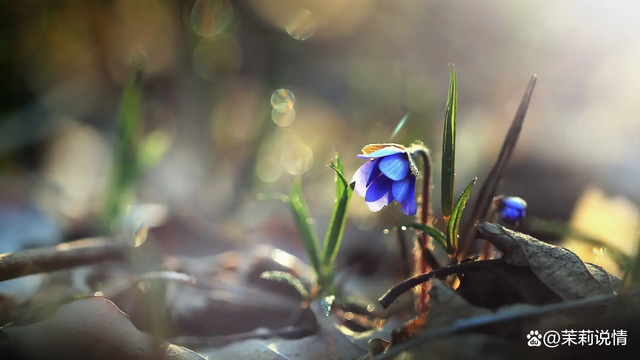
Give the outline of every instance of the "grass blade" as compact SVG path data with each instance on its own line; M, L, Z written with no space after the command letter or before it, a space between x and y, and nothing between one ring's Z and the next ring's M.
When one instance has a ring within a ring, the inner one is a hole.
M436 228L424 224L416 223L409 223L398 226L399 228L404 227L411 228L415 230L423 231L424 232L435 240L438 245L444 250L447 251L447 245L446 236Z
M311 223L311 218L301 191L301 181L299 177L297 177L289 197L289 204L293 214L295 223L303 246L310 264L316 273L318 281L323 288L325 288L324 283L325 279L322 275L321 263L319 253L319 241L314 227Z
M463 211L468 200L470 196L472 190L477 180L475 176L467 186L460 196L454 207L447 229L447 240L448 250L447 252L451 255L457 255L458 239L459 226Z
M348 187L349 183L344 176L343 164L337 153L335 157L329 167L331 168L336 172L335 176L336 192L336 203L342 196L342 194L347 187Z
M473 208L471 216L467 225L465 228L463 236L460 242L463 249L460 253L462 258L469 256L472 249L473 242L476 232L475 225L481 218L485 217L491 205L493 198L497 195L498 187L515 148L527 112L531 97L537 81L537 76L533 75L530 80L526 90L507 135L504 141L496 162L482 186L477 200Z
M448 95L446 108L444 129L443 136L441 188L441 198L442 212L446 222L448 221L453 209L454 194L455 161L455 139L456 129L457 107L457 75L455 67L452 63L449 68L449 74L450 78Z
M602 240L594 238L569 227L566 223L559 221L553 221L536 218L530 220L528 225L531 230L559 236L563 238L571 238L595 247L606 248L610 256L621 269L627 269L632 260L625 253L616 247Z
M325 269L325 276L329 276L327 272L334 262L342 239L348 206L352 195L355 184L355 181L345 187L341 186L344 180L344 176L340 170L341 164L338 156L337 165L332 167L336 172L336 199L333 212L327 231L324 242L324 251L322 259L322 264Z
M141 125L141 103L142 93L141 88L142 68L136 68L123 91L119 112L116 133L118 142L115 148L114 164L103 216L103 225L107 231L122 214L129 197L133 196L132 191L140 172L138 161L138 149L137 142Z

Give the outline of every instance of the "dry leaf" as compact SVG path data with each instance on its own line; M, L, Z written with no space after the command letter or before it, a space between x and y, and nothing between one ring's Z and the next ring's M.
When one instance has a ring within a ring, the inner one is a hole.
M29 359L118 359L143 359L147 358L181 360L204 360L202 356L188 349L156 339L150 335L139 331L125 314L109 300L102 298L89 298L78 300L60 306L54 314L42 321L22 326L9 326L2 329L14 349Z
M429 292L431 309L428 314L426 323L424 330L432 329L452 324L457 320L477 316L491 314L490 310L478 307L472 305L442 281L438 279L432 279L432 287Z
M490 242L503 253L502 258L509 264L520 266L529 266L535 274L541 281L565 300L584 298L590 296L610 293L616 291L619 287L621 279L608 273L603 269L596 265L584 263L576 254L565 248L548 244L538 240L530 236L507 229L497 224L484 222L477 225L478 230L485 240Z
M233 343L223 347L203 349L196 349L202 354L206 356L211 360L242 359L265 360L314 360L337 359L354 359L366 357L369 352L368 342L370 338L380 337L390 339L390 329L398 325L389 322L381 329L357 333L349 330L343 326L338 325L338 321L335 315L323 316L318 303L314 302L313 306L320 328L317 334L297 339L272 338L266 339L254 339Z
M460 285L455 292L474 305L495 310L500 307L517 303L537 304L537 305L561 302L562 298L544 284L533 272L530 267L522 267L500 262L485 262L486 266L477 268L464 272L461 276Z

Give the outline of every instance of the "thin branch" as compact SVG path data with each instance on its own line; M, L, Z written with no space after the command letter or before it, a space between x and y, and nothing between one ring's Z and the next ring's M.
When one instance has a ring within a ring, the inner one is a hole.
M126 243L110 238L95 238L74 241L60 244L54 247L46 247L8 253L0 254L0 281L8 280L37 273L53 271L106 261L123 260L131 249Z
M469 269L487 266L489 263L502 262L504 259L490 259L492 260L474 261L465 262L447 267L438 269L427 273L415 276L395 285L386 292L383 296L378 299L384 310L388 308L397 298L409 290L434 278L443 277L469 270Z

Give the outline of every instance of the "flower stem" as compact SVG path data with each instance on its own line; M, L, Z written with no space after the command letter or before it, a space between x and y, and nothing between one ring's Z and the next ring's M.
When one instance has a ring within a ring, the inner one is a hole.
M423 146L416 146L411 153L421 156L423 163L423 189L421 197L421 209L418 215L419 220L422 224L431 225L431 208L430 204L431 186L431 160L427 149ZM416 256L414 276L418 276L427 273L432 269L436 270L440 267L432 253L428 250L429 236L423 231L418 238L416 245L418 247L415 251ZM428 302L428 294L430 283L426 281L416 288L416 309L419 315L426 313L429 309Z

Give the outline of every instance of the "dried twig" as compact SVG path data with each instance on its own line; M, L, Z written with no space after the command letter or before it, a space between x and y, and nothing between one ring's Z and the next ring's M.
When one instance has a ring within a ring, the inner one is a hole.
M63 243L53 247L46 247L8 253L0 254L0 281L8 280L37 273L53 271L106 261L124 260L131 248L127 243L111 238L92 238Z
M490 260L474 261L464 262L435 270L427 273L417 275L395 285L387 291L384 295L379 298L380 303L384 309L388 308L398 297L415 287L435 278L447 276L469 270L468 269L486 266L491 263L498 262L502 262L505 260L499 259L492 259Z

